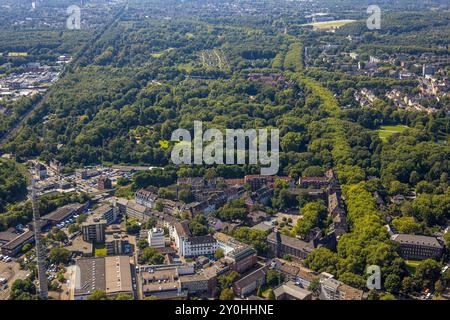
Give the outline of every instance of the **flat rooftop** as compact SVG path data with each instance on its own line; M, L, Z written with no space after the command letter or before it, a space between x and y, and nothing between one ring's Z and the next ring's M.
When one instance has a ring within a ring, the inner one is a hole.
M30 238L34 237L34 232L32 231L27 231L15 237L14 239L7 243L2 246L3 249L12 250L13 250L19 246L20 246L25 242L29 240L30 240Z
M77 266L75 286L75 296L89 295L95 290L104 290L108 295L112 295L120 293L128 293L133 292L132 283L131 268L128 256L110 256L106 257L81 258L77 262Z
M142 280L143 293L157 292L167 291L174 290L180 288L179 274L178 273L177 268L173 267L172 268L160 269L153 269L153 271L149 271L139 272Z
M59 222L65 219L71 215L76 211L80 209L83 205L81 204L71 204L59 208L52 212L42 217L43 220L47 220Z
M107 294L114 294L122 292L133 292L132 284L131 269L129 257L125 256L108 256L103 259L105 259L105 278L106 286L105 290Z

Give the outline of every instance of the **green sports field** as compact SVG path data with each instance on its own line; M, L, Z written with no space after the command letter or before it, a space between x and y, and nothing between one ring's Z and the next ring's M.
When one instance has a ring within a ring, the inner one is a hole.
M378 128L379 137L380 137L382 141L387 141L388 137L396 133L400 133L404 131L409 128L407 126L399 125L386 125L384 126L380 126L379 130Z

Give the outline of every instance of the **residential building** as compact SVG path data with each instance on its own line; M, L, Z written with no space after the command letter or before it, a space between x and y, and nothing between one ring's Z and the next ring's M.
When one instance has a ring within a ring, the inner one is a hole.
M213 255L217 251L218 247L217 241L211 235L202 236L190 237L184 242L184 248L183 250L184 256L188 257L192 256Z
M299 180L299 184L301 188L312 189L318 189L325 188L329 185L329 181L327 177L301 177Z
M423 66L422 75L423 77L428 76L433 76L435 73L435 69L433 65L428 64L424 64Z
M259 286L263 286L266 282L266 275L268 268L267 266L263 266L235 282L233 287L235 295L240 296L238 297L244 298L249 295L253 292L256 291Z
M297 285L292 281L287 281L289 282L285 283L278 287L274 289L274 293L276 300L311 300L312 298L312 292L309 291Z
M224 179L220 178L216 178L206 179L202 177L188 177L186 178L178 178L177 181L177 185L181 186L184 185L194 190L211 189L217 188L216 187L218 182L222 181Z
M87 221L82 223L82 226L83 240L87 242L103 243L105 240L105 232L107 224L107 220L101 219L95 217L91 218Z
M148 233L148 242L150 247L157 248L164 248L165 246L165 239L164 230L160 228L152 228Z
M273 268L279 272L284 275L285 279L295 282L298 285L307 290L309 286L313 279L320 277L319 274L294 262L290 262L276 259Z
M405 259L415 260L434 259L440 259L443 253L444 249L444 245L435 237L423 236L419 235L401 234L395 234L390 238L399 244L399 254Z
M188 239L191 235L188 225L188 221L184 221L182 222L175 222L174 227L171 231L172 231L171 237L174 239L176 247L178 248L179 253L181 256L185 256L185 244Z
M226 260L230 262L231 268L239 273L242 273L253 267L257 262L257 255L256 250L252 247L248 245L242 243L238 241L232 237L227 235L223 233L215 232L214 236L218 244L218 248L221 248L225 254Z
M293 237L287 236L278 232L278 230L276 230L267 236L267 239L269 250L273 256L278 257L282 257L285 255L289 255L296 258L300 259L304 259L311 253L314 248L313 244Z
M108 225L113 223L117 220L119 213L119 209L117 206L108 204L104 204L93 211L91 217L93 217L106 220L106 221Z
M120 204L123 208L127 217L136 219L140 221L144 221L148 220L149 217L151 213L150 214L150 209L144 206L137 203L133 200L127 201L125 205L123 205L123 203Z
M211 289L209 285L209 279L202 273L198 274L196 274L184 275L180 276L180 280L181 290L186 290L190 294L194 294L196 295L206 293L211 293Z
M156 205L156 201L158 198L157 194L153 190L145 189L140 189L142 190L138 190L135 194L135 199L136 203L149 208L154 209Z
M173 231L171 235L174 240L180 256L197 256L214 254L218 247L217 241L211 236L192 236L187 221L181 222L174 222L174 228L169 230Z
M112 189L112 181L107 177L101 176L98 180L98 189L101 190L108 190Z
M75 171L75 175L76 179L83 180L93 177L100 174L100 171L96 169L76 169Z
M107 256L114 255L126 255L130 254L130 250L128 248L130 247L128 239L128 235L127 235L123 233L118 232L110 234L106 234L105 241L105 245L107 252Z
M320 295L320 299L327 300L363 300L363 291L349 286L338 280L334 279L333 275L326 273L321 273L320 277L321 291Z
M257 175L246 175L244 179L245 183L250 185L250 187L251 191L255 191L261 188L266 185L269 176Z
M82 223L83 240L89 242L101 243L105 242L106 237L105 233L107 225L111 224L116 221L119 211L118 207L107 204L104 204L98 208L93 211L86 221Z

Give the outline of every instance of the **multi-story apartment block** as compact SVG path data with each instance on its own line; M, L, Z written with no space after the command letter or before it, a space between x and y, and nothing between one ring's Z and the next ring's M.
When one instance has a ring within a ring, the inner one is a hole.
M83 223L82 222L82 226L83 240L87 242L103 243L105 240L105 232L107 224L107 221L103 219L96 218L94 217Z
M128 236L120 233L114 233L112 234L107 234L105 240L105 245L107 252L107 256L114 255L123 255L128 254L131 252L127 252L126 247L129 245Z
M157 194L155 193L151 190L141 189L135 193L135 199L136 203L152 209L154 209L156 205L156 201L158 198Z
M269 249L273 256L278 257L282 257L285 255L289 255L300 259L304 259L311 253L315 246L309 242L304 241L293 237L290 237L280 233L276 230L270 234L267 238L268 245Z
M175 222L174 227L171 231L171 237L173 238L178 249L179 254L182 256L197 256L213 254L217 251L218 245L216 240L211 236L192 236L189 229L187 220L182 222Z
M97 186L99 190L108 190L112 189L112 181L107 177L101 176L98 180L98 186Z
M320 273L320 279L321 289L320 298L323 300L363 300L363 291L349 286L338 280L334 279L333 275L326 273Z
M209 255L213 254L217 251L218 245L216 240L211 236L208 235L206 236L189 237L185 242L184 245L185 246L184 251L184 255L188 257L191 256L196 256Z
M235 294L243 298L247 296L251 293L257 290L257 288L265 284L266 280L266 276L268 268L268 266L264 266L236 281L233 287Z
M119 210L117 206L112 205L108 204L104 204L93 211L92 216L93 217L106 220L106 221L108 225L114 223L117 219L119 214Z
M223 233L216 232L214 236L218 243L218 248L222 249L225 255L225 257L230 263L232 269L240 273L244 272L254 266L257 262L257 254L254 248L242 243L231 237Z
M165 246L165 239L164 230L160 228L152 228L148 233L148 242L150 247L157 248L164 248Z
M419 235L399 234L395 234L390 238L395 242L399 243L399 254L405 259L418 260L422 260L430 258L435 259L440 259L444 250L444 246L437 238L433 237L423 236Z
M88 218L82 225L83 240L88 242L92 242L101 243L105 242L106 234L106 227L116 221L119 211L118 207L107 204L105 204L94 210L92 214Z

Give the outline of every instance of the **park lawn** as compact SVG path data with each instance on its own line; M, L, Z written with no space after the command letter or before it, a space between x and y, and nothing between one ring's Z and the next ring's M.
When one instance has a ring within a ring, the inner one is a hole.
M416 270L416 269L420 263L420 261L410 260L405 260L406 268L408 272L412 275L414 275Z
M350 23L355 22L355 20L337 20L333 21L317 22L315 23L305 24L305 26L311 26L315 29L327 29L338 28Z
M168 49L158 52L153 53L150 55L154 58L160 58L164 53L169 52L175 49L173 48L168 48Z
M28 53L26 52L9 52L8 55L8 57L27 57L28 55Z
M161 148L164 149L168 149L169 147L169 141L165 140L159 140L158 142Z
M94 255L95 257L106 256L107 254L107 250L105 245L103 244L97 243L95 244L94 245Z
M266 284L267 285L263 285L261 286L262 298L263 298L267 299L269 292L271 288L271 287ZM257 290L255 293L256 296L257 292Z
M132 184L130 184L125 186L119 187L121 186L116 186L116 190L114 194L117 197L125 198L130 200L134 198L134 193L135 193L132 188Z
M179 70L183 72L191 73L194 67L193 68L192 64L188 63L183 63L185 64L178 64L177 66L178 70Z
M379 130L378 128L378 132L380 139L384 142L386 142L388 138L392 135L396 133L400 133L404 131L409 128L407 126L399 125L383 125L385 126L380 126Z

